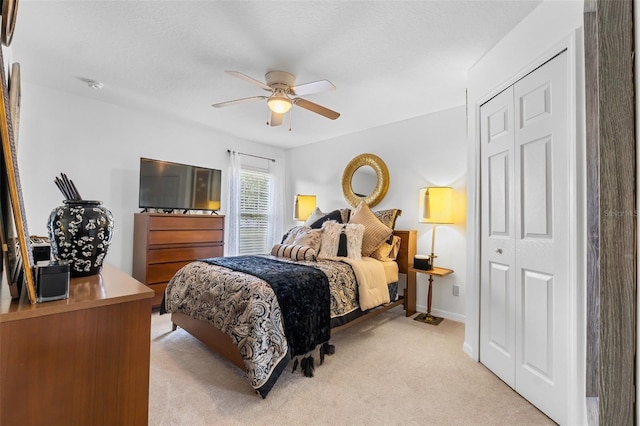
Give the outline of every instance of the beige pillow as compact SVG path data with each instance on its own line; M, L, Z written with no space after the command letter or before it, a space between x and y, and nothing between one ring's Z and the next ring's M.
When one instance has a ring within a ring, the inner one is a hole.
M373 253L371 253L370 257L381 261L392 261L396 260L399 251L401 240L400 236L392 235L391 239L393 241L391 244L386 241L379 246Z
M348 223L362 224L365 227L362 246L362 256L370 256L382 243L386 241L393 232L393 230L381 222L374 214L365 202L361 201L360 203L352 213Z

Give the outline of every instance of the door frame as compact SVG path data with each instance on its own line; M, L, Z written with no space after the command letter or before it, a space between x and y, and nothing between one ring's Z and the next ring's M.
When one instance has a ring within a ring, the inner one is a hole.
M637 256L637 158L635 110L636 82L634 78L634 2L630 0L590 0L585 2L584 20L585 34L585 62L587 89L586 95L587 141L590 163L589 171L593 190L588 194L589 234L589 263L593 264L587 282L589 288L587 302L589 317L587 340L587 394L592 419L601 419L608 424L633 424L636 417L635 398L636 394L634 369L636 364L637 302L638 261Z
M586 290L583 285L577 285L585 280L586 255L585 251L586 219L585 205L586 183L586 160L585 153L586 147L584 125L584 92L578 88L584 87L584 71L580 64L584 55L582 48L582 31L579 29L571 33L550 49L469 106L469 114L473 114L473 143L469 145L468 161L470 182L467 195L468 255L468 277L466 323L467 329L463 350L477 362L480 357L480 254L481 234L480 217L481 212L480 191L480 106L563 51L567 51L568 128L569 158L569 216L577 219L571 224L568 234L570 239L570 253L568 257L569 295L567 363L569 370L567 375L568 393L568 405L567 418L569 424L582 424L585 411L584 391L585 385L585 340L586 321L585 308Z

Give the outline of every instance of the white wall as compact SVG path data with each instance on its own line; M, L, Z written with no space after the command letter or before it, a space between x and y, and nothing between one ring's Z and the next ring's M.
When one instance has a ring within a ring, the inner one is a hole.
M342 173L351 159L362 153L372 153L381 157L389 169L390 183L387 195L373 210L397 208L403 210L395 229L418 229L418 254L429 254L431 247L431 225L418 222L419 189L428 186L453 186L455 194L456 221L454 225L438 225L436 240L436 265L453 269L455 273L449 276L435 279L434 284L432 313L460 321L464 321L466 274L466 223L465 219L466 179L466 127L465 106L455 108L293 149L288 152L289 174L288 203L290 226L298 224L292 220L293 202L296 193L317 195L317 205L325 212L340 208L349 207L342 194ZM427 296L427 276L418 273L417 284L417 309L425 313ZM460 295L455 298L452 294L452 285L460 285Z
M276 158L286 158L283 150L245 141L201 126L113 105L23 82L18 147L18 162L28 227L30 235L47 235L46 225L50 211L62 203L63 198L53 181L63 171L73 180L83 198L100 200L113 213L115 221L114 235L106 261L131 274L132 260L133 214L138 211L139 158L144 157L223 169L222 214L226 211L227 181L228 149Z
M572 251L568 267L571 272L570 340L568 357L571 361L569 376L569 424L583 424L585 419L584 398L585 341L584 286L584 273L585 243L584 236L585 216L584 195L585 188L584 127L584 61L582 45L583 1L546 0L533 11L478 62L468 73L468 205L468 248L467 271L469 275L464 350L475 359L479 359L479 311L480 296L479 269L479 227L480 209L479 204L479 106L564 48L568 48L570 75L569 84L573 90L570 119L575 123L571 137L571 195L569 216L576 218L569 233L572 238Z

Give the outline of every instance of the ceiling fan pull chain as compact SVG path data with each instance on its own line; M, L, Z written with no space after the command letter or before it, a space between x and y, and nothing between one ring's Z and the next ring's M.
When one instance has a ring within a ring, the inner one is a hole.
M291 131L292 129L292 118L293 110L292 108L289 112L289 122L290 120L289 129L287 130Z
M269 108L267 108L267 116L266 125L269 126L270 124L270 117L271 113Z

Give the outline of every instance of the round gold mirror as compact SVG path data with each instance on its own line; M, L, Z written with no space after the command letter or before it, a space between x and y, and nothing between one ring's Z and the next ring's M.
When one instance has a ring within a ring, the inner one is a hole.
M362 200L370 207L377 205L384 197L388 191L389 183L389 173L386 165L381 158L373 154L365 153L357 156L350 161L343 172L342 181L342 185L344 197L351 206L356 207Z

